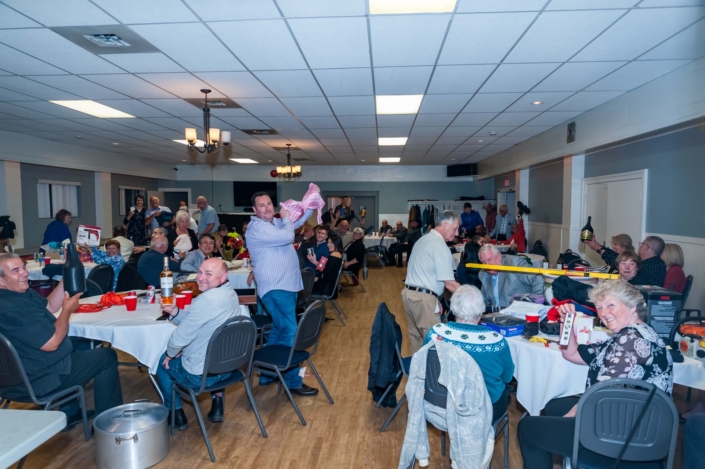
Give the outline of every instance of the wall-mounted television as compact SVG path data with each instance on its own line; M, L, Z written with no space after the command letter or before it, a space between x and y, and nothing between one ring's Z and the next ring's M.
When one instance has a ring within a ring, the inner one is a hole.
M252 207L251 197L254 193L263 191L268 193L275 207L278 207L277 192L277 182L264 182L242 181L233 181L234 195L234 206L239 207Z

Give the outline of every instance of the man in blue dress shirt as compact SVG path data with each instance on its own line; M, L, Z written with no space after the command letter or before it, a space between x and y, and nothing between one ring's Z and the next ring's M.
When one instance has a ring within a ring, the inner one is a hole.
M472 205L469 203L464 203L463 213L461 213L461 221L460 230L461 234L465 233L465 237L471 237L475 235L475 230L477 226L483 225L483 221L481 215L476 211L472 210Z

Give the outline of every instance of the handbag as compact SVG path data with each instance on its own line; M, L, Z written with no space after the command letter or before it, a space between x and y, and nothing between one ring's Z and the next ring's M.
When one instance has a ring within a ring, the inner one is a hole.
M323 272L328 261L328 258L324 256L322 256L318 262L316 266L316 270L322 272Z

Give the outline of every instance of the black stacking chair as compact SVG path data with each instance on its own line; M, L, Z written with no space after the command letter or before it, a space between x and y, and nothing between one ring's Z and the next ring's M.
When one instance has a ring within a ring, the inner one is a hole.
M348 318L346 314L342 308L337 302L335 298L337 295L338 287L343 269L343 264L342 262L337 275L336 283L332 286L331 291L319 294L313 294L309 297L314 300L320 300L330 305L334 313L343 326L347 326L346 325L342 318L343 316L347 319Z
M113 287L114 279L114 271L112 267L108 265L102 264L104 265L98 265L91 270L88 274L87 279L92 281L99 285L103 292L108 292L112 291Z
M105 293L99 285L94 281L86 278L86 290L81 297L81 299L86 298L97 296L101 296Z
M253 367L257 370L270 374L274 372L279 380L279 384L283 387L301 422L305 427L306 423L289 389L284 381L282 373L294 367L300 366L304 362L308 363L331 404L334 402L310 358L316 353L320 336L325 319L326 308L324 302L316 301L308 307L296 329L293 346L275 345L268 345L255 351ZM249 378L252 387L252 373ZM312 352L307 350L313 347Z
M137 270L136 265L129 262L124 265L119 274L116 289L117 292L121 292L146 289L148 285L141 276Z
M409 369L412 357L402 357L398 344L395 344L395 356L400 365L400 370L397 374L396 378L398 379L402 374L408 378ZM404 393L391 414L381 428L380 432L384 432L398 412L406 399L406 394ZM379 407L380 404L392 387L394 383L390 383L375 407Z
M684 287L684 289L682 293L682 307L685 308L687 300L689 296L692 287L693 281L693 275L688 275L686 278L686 283Z
M313 269L306 267L301 272L303 285L303 289L298 292L297 304L296 308L298 313L304 313L311 299L312 292L315 281L315 273Z
M251 391L251 378L255 343L257 334L255 324L247 317L236 317L229 320L215 331L208 344L200 388L191 388L175 381L172 390L171 427L171 435L174 436L175 418L175 398L177 390L182 398L190 401L194 406L195 413L212 462L216 460L197 400L197 396L205 392L220 391L233 384L240 382L244 384L248 400L253 409L263 437L268 437L263 423L261 419ZM229 378L212 386L206 386L207 376L215 374L232 373ZM240 369L246 367L245 373Z

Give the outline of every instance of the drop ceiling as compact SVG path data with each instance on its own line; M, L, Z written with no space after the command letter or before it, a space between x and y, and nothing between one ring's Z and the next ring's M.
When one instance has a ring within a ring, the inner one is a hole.
M200 88L212 88L211 98L233 99L241 108L213 109L211 125L232 132L232 145L218 158L249 158L266 165L286 162L281 148L290 143L299 149L292 155L304 164L377 164L379 157L401 157L401 164L424 165L478 162L705 55L705 2L697 0L458 0L455 12L444 14L371 15L365 0L31 0L0 0L0 130L170 163L203 163L207 159L172 141L183 138L183 128L202 125L201 111L186 101L201 97ZM128 29L153 47L146 53L94 54L51 29L85 27L94 30ZM417 115L376 115L375 95L425 95ZM132 115L135 119L97 119L48 101L89 99ZM409 138L404 146L378 146L378 138ZM249 135L241 130L276 129L276 135Z

